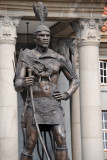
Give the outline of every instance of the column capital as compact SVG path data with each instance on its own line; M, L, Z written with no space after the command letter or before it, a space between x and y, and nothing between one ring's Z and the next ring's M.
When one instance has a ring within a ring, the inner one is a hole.
M95 45L99 45L100 41L100 36L99 27L101 26L101 22L97 20L91 19L78 19L78 20L73 22L72 24L73 28L77 33L77 40L79 45L93 45L91 44Z
M17 33L16 32L16 25L17 27L19 23L19 19L17 18L11 17L5 16L7 17L1 17L0 20L0 31L1 29L0 36L0 43L8 43L15 44L16 42Z

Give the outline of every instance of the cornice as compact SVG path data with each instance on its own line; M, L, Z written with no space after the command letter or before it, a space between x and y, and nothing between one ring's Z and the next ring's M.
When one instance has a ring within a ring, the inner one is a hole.
M47 6L49 14L48 15L48 21L49 19L54 20L65 20L73 18L88 18L92 16L94 18L102 18L102 13L104 9L105 2L106 2L105 0L101 1L102 0L98 1L98 0L92 2L88 1L86 2L85 0L80 2L79 0L75 0L75 2L71 2L71 0L66 0L66 2L63 0L42 0L43 3ZM14 1L12 0L9 1L7 0L3 1L0 1L0 15L19 16L26 17L24 18L29 17L35 19L34 14L32 8L32 6L34 2L33 0L20 0L20 2L17 0ZM39 1L37 0L35 3L36 3Z

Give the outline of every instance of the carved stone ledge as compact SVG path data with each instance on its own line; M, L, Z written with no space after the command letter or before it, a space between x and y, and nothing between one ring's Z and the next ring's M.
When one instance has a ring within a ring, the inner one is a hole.
M19 23L19 19L17 18L12 18L5 16L7 17L1 17L0 20L0 43L12 43L10 44L15 43L16 43L16 39L17 35L16 30L16 25L17 27Z

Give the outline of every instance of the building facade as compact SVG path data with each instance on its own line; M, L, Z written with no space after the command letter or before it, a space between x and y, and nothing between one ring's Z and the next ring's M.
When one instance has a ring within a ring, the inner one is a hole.
M106 0L101 1L97 0L86 1L84 0L73 0L75 1L67 0L40 0L48 7L48 16L46 24L50 28L52 36L51 41L50 48L62 55L68 55L70 59L72 54L74 54L77 73L80 78L80 87L68 102L61 102L65 110L65 117L67 132L67 139L69 155L70 159L75 160L107 160L107 87L107 40L106 21L107 17L106 10ZM39 23L35 17L32 8L33 3L37 4L38 0L7 0L3 1L0 1L0 160L17 160L23 146L22 137L20 126L20 118L23 107L23 103L19 94L15 92L13 83L16 57L18 57L21 48L34 48L35 46L32 35L33 31ZM62 73L59 82L59 88L65 90L69 85ZM37 159L37 155L33 156Z

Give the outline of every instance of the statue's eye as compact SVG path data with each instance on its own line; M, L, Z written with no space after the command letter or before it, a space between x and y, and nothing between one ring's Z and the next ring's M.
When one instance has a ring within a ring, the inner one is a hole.
M45 35L48 37L50 37L50 35Z
M43 37L45 35L41 34L39 36Z

